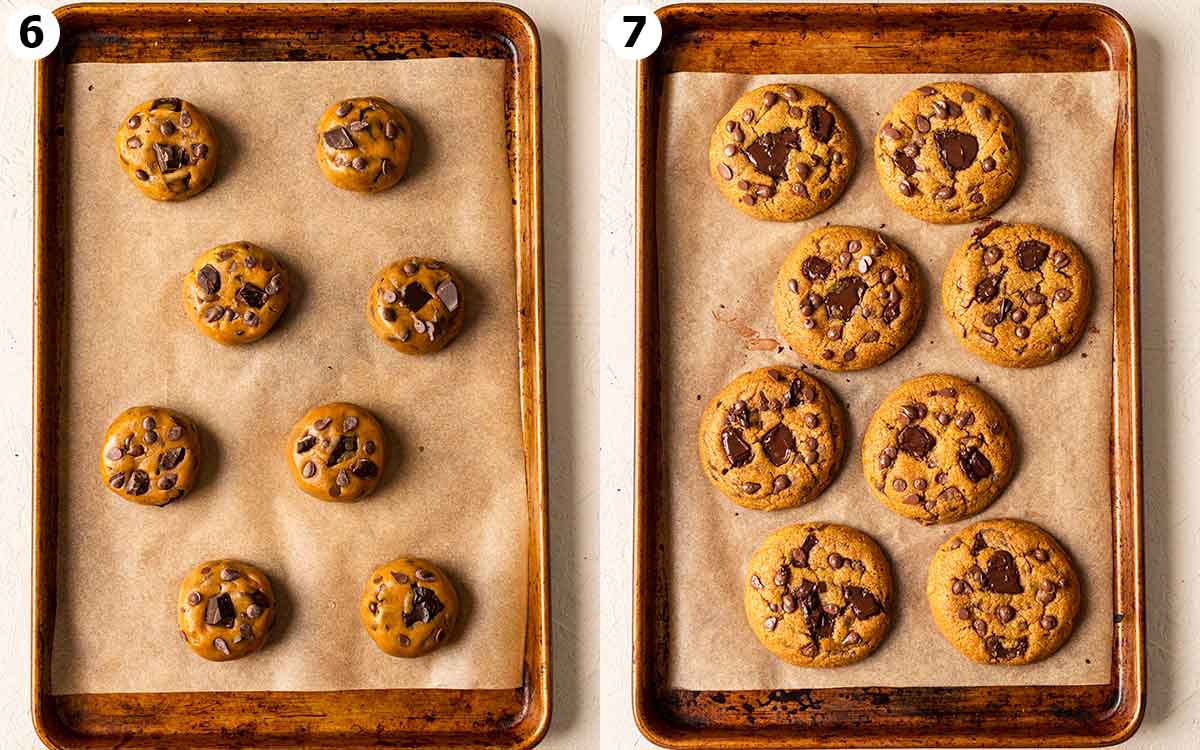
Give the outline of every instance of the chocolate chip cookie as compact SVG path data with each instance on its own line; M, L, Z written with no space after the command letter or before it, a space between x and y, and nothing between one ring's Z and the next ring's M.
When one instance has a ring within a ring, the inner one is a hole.
M828 523L805 523L786 527L771 534L750 558L744 590L745 611L752 630L767 649L789 663L805 667L837 667L857 662L876 650L888 631L892 606L892 577L889 561L873 538L854 528Z
M100 477L109 490L126 500L145 505L161 506L181 497L191 490L196 479L200 460L200 437L196 424L185 416L165 408L150 406L138 406L126 410L114 419L104 436L100 452Z
M1033 367L1046 364L1065 355L1084 332L1092 294L1090 272L1086 259L1075 244L1058 233L1034 224L1003 224L993 220L977 229L949 260L942 282L942 306L953 331L969 350L992 363L1008 367Z
M382 651L392 656L411 658L425 655L439 648L453 636L460 611L458 594L450 578L437 566L425 560L414 558L401 558L375 568L365 587L359 606L361 620L368 633Z
M894 512L925 524L948 523L973 515L990 505L1006 487L1015 469L1016 438L1002 409L983 389L951 375L929 374L905 382L886 397L867 426L862 447L862 460L867 482L878 499Z
M268 637L275 618L276 601L269 579L259 568L244 562L223 559L204 562L192 569L181 583L178 601L178 622L182 638L197 655L212 661L228 661L244 657L262 648Z
M385 99L371 96L347 99L331 105L322 116L317 126L316 155L323 173L330 182L339 188L361 192L377 192L395 185L404 175L412 150L412 126L404 114Z
M386 445L380 424L368 411L350 403L335 402L315 407L296 423L287 437L287 459L293 477L300 489L319 500L352 502L370 493L378 483L386 462Z
M197 258L190 273L185 276L182 289L185 311L194 324L206 335L222 344L243 344L255 341L270 331L287 306L290 293L289 275L285 267L269 251L248 242L235 242L214 247Z
M905 250L872 230L848 226L827 226L810 233L792 250L778 272L774 295L774 310L777 327L792 349L807 361L829 370L856 370L868 368L887 360L911 339L922 317L924 293L917 265Z
M798 221L809 218L832 205L843 192L853 172L856 156L856 144L847 119L834 103L818 91L797 84L771 84L753 90L743 95L719 122L710 142L710 171L723 195L746 213L756 218L779 221Z
M149 198L162 201L183 200L197 195L210 185L215 175L220 150L215 130L205 113L186 100L173 97L163 97L143 102L130 111L116 132L115 145L119 160L133 183Z
M442 262L428 258L410 257L392 264L380 271L369 292L368 317L372 328L378 337L400 352L417 355L440 351L461 332L465 313L462 282L454 272Z
M1061 647L1071 633L1080 605L1080 584L1068 555L1055 539L1038 526L1022 520L997 519L978 522L958 532L938 549L930 563L926 589L933 617L942 634L956 649L976 662L1021 666L1047 658Z
M1021 172L1021 149L1013 118L1001 102L978 88L955 81L924 85L902 97L884 119L875 139L875 161L879 180L891 201L915 217L935 224L965 223L988 215L1010 197Z
M801 370L783 365L745 372L721 389L706 407L699 428L699 451L702 467L710 482L737 504L754 510L776 510L800 505L817 497L829 484L841 464L845 450L845 425L843 411L830 390L821 382Z

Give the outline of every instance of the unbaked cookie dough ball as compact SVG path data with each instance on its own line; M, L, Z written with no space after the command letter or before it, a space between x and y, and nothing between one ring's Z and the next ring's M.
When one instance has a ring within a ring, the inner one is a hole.
M364 627L380 649L391 656L410 658L426 655L445 644L453 634L460 612L459 598L452 581L440 568L428 561L415 558L401 558L382 565L373 572L366 585L360 602L359 611Z
M200 461L200 441L198 429L191 419L174 411L154 406L139 406L125 410L114 420L105 433L100 455L100 474L108 489L124 499L139 504L161 506L181 497L193 488Z
M293 477L300 489L319 500L352 502L370 493L378 483L385 465L386 445L380 423L367 410L350 403L335 402L315 407L296 423L288 436L287 447L288 463Z
M197 195L211 184L217 167L219 147L215 130L205 114L188 101L172 97L163 97L143 102L130 111L116 133L115 144L118 157L131 180L147 197L161 201L183 200Z
M275 618L276 601L269 579L260 569L247 563L226 559L203 562L191 570L181 584L178 599L178 622L182 638L196 654L211 661L228 661L244 657L260 649L266 642Z
M418 355L440 351L461 332L465 315L462 283L458 276L442 262L430 258L410 257L384 268L378 275L369 292L368 315L372 328L378 337L400 352Z
M326 178L337 187L358 192L377 192L395 185L404 175L412 150L412 126L404 114L387 100L377 97L357 97L338 102L328 108L317 125L316 157Z
M235 242L214 247L197 258L190 273L185 277L182 290L184 306L188 316L200 331L221 344L243 344L256 341L271 330L287 306L290 293L289 275L285 267L270 252L249 242Z

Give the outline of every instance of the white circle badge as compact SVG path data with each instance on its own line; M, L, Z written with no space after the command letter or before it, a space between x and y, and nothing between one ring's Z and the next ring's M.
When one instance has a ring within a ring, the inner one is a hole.
M657 17L651 9L628 5L619 8L610 15L606 27L606 38L610 47L617 56L623 59L638 60L648 57L658 48L662 38L662 27Z
M23 6L14 11L7 21L5 37L10 51L19 59L36 60L46 57L57 47L60 39L60 25L51 11L35 6Z

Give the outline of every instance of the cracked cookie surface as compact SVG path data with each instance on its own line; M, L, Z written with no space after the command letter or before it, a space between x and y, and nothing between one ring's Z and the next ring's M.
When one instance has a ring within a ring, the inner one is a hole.
M856 157L856 145L848 120L837 106L822 93L798 84L770 84L745 93L720 120L710 141L710 172L723 195L745 213L756 218L780 221L799 221L810 217L829 207L841 196L853 173Z
M699 433L699 455L705 474L712 484L740 506L758 510L773 510L798 506L815 498L828 486L840 466L845 450L846 431L843 410L830 389L812 376L794 367L774 366L743 373L720 390L709 403L702 416Z
M239 561L223 559L203 562L191 570L181 584L178 597L178 622L182 638L196 654L211 661L228 661L244 657L260 649L267 640L275 619L276 601L269 578L258 567Z
M256 341L270 331L285 310L290 296L290 281L287 269L268 251L249 242L236 242L218 246L197 257L192 269L184 278L182 289L184 307L189 318L200 331L221 344L243 344Z
M869 536L855 528L825 523L805 523L786 527L771 534L752 555L747 568L744 587L744 603L747 620L758 639L776 656L792 664L807 667L836 667L860 661L878 647L889 629L893 594L890 564L879 545Z
M885 117L875 138L874 153L877 175L884 190L892 202L917 218L933 223L965 223L988 215L1010 197L1021 173L1021 147L1012 116L1000 101L976 87L956 82L941 82L922 86L904 95Z
M934 620L945 638L959 651L976 662L1017 666L1032 663L1050 656L1063 645L1071 633L1080 605L1080 584L1070 558L1058 542L1041 528L1024 520L1000 519L979 522L958 532L938 549L929 566L926 590Z
M122 412L110 425L104 436L100 454L100 474L108 489L123 499L140 504L162 506L185 495L193 487L200 463L200 437L196 424L189 418L171 410L153 406L137 406Z
M215 175L220 150L215 130L205 113L186 100L173 97L162 97L141 103L128 113L116 133L115 144L118 157L129 178L145 196L161 201L183 200L197 195L210 185Z
M369 635L380 649L391 656L410 658L423 656L441 647L452 638L460 613L459 595L451 579L437 566L426 560L415 558L400 558L380 566L373 571L365 586L359 605L360 618Z
M969 240L955 252L948 263L942 281L942 307L954 333L971 352L995 364L1008 367L1036 367L1053 361L1065 355L1083 334L1092 297L1091 276L1087 261L1077 246L1067 238L1047 228L1031 224L1004 224L993 221L978 228Z
M345 99L330 106L318 121L316 136L316 157L324 175L333 184L342 189L360 192L377 192L392 187L403 177L411 157L413 128L404 113L385 99L370 96Z
M390 265L379 272L368 294L368 318L375 335L399 352L416 355L428 354L444 349L461 331L465 316L465 303L462 280L444 263L430 258L410 257Z
M315 407L297 422L289 434L286 447L288 464L297 486L309 495L322 500L345 502L355 501L371 492L378 483L386 465L386 444L380 424L367 410L350 403L336 402Z
M982 389L962 379L946 374L930 374L907 381L890 393L871 418L863 437L862 460L867 482L877 498L892 511L925 524L948 523L976 514L991 504L1007 486L1015 469L1016 443L1009 421L999 405Z
M853 226L828 226L810 233L791 251L779 270L774 291L774 310L777 327L793 350L805 360L828 370L860 370L885 362L905 345L917 330L923 310L924 291L917 265L906 251L877 232Z

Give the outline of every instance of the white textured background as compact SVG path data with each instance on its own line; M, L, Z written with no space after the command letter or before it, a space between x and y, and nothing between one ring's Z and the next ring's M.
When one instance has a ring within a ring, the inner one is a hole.
M633 726L629 695L632 510L634 63L616 60L602 43L605 13L622 3L606 0L510 0L525 9L539 26L543 47L546 266L551 478L551 537L555 714L544 748L649 748ZM1194 146L1200 102L1200 4L1190 0L1110 0L1135 29L1139 55L1143 382L1150 691L1145 723L1127 747L1170 750L1197 747L1200 728L1200 655L1195 636L1200 623L1200 510L1196 509L1200 341L1191 329L1200 313L1200 266L1191 258L1200 229L1200 153ZM40 747L29 720L29 641L32 207L32 64L15 60L0 48L0 352L0 588L6 595L0 623L0 750ZM7 19L16 2L0 0L0 20Z

